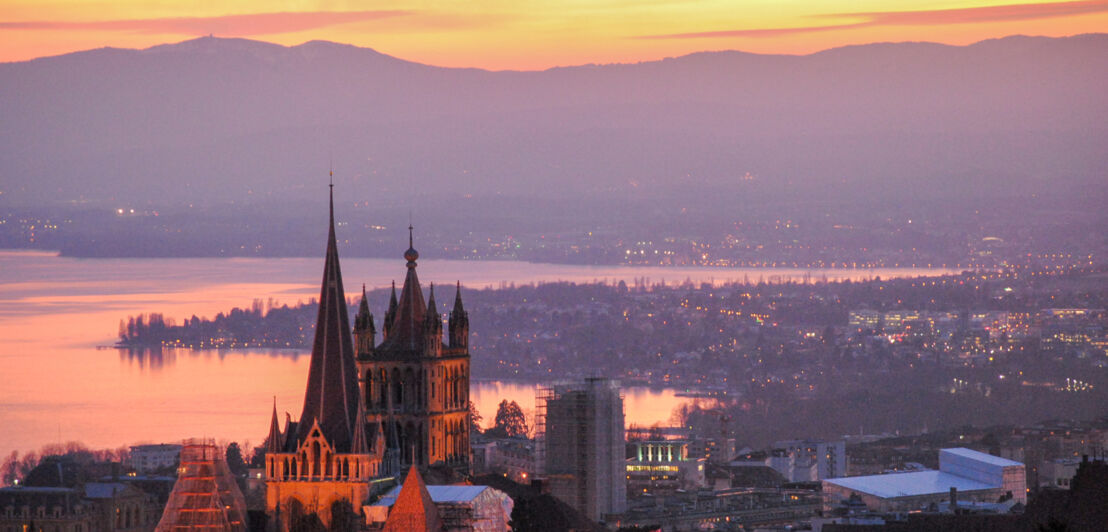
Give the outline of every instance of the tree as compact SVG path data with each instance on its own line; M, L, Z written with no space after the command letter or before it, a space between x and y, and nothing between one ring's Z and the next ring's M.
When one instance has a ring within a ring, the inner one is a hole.
M331 532L356 532L358 529L358 517L349 501L342 499L332 503L331 508L331 519L330 528Z
M19 478L19 455L18 451L13 450L10 456L6 458L0 466L0 486L12 485L16 479Z
M497 434L510 437L519 436L527 436L530 429L526 422L525 416L518 404L514 401L502 400L498 407L495 419L495 424L493 429Z
M469 409L470 431L479 434L483 432L481 425L482 417L476 408L475 404L470 400L468 404Z
M247 465L243 458L241 450L237 442L232 442L227 446L225 454L226 460L228 467L233 474L237 476L241 476L247 472Z

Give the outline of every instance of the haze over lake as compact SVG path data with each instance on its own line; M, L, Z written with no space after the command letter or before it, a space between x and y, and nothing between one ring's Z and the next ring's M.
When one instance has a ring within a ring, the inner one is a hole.
M78 439L93 447L113 447L141 442L161 442L199 435L259 445L264 436L274 395L280 412L300 413L309 357L301 350L167 351L156 357L97 347L112 345L121 318L154 311L178 320L192 315L209 316L269 298L289 304L317 297L322 258L253 259L73 259L42 252L0 251L0 365L5 368L0 395L0 425L6 428L0 442L0 456L37 449L44 444ZM460 279L468 289L547 281L614 282L645 278L653 282L723 282L765 279L830 279L940 275L951 271L918 269L828 270L611 267L539 264L509 261L497 262L421 260L420 275L425 282L450 283ZM684 402L671 390L625 389L628 424L667 423L673 408ZM347 294L352 297L363 282L370 288L384 287L403 274L403 262L399 259L345 259L342 263ZM532 384L475 381L473 399L488 423L500 398L516 399L528 413L535 402Z

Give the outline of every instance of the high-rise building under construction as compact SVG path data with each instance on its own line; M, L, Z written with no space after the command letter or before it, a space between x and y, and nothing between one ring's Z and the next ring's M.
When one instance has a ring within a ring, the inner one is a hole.
M540 473L551 494L569 504L593 520L604 520L605 516L623 513L626 509L625 446L623 400L618 381L601 378L591 378L579 383L557 384L539 389L536 400L536 415L537 463Z

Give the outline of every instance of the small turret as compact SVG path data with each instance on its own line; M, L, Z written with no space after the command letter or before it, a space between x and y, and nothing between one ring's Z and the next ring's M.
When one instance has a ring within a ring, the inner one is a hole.
M267 453L277 453L282 452L284 445L284 440L283 435L279 427L276 406L276 401L274 396L274 402L270 427L268 436L265 443L265 448Z
M393 280L389 306L385 314L383 324L383 333L384 339L387 339L390 335L392 331L398 306L398 301L395 282Z
M466 350L468 346L469 325L468 316L463 306L460 291L460 280L457 285L456 294L453 310L451 311L449 319L449 348L456 349Z
M357 417L355 421L351 449L351 454L369 454L369 442L367 441L366 416L364 406L364 402L359 401L359 406L357 412Z
M442 342L442 321L434 297L434 286L432 282L430 286L430 295L425 316L424 331L425 339L424 344L425 354L428 356L438 356L441 354Z
M355 356L360 360L370 358L373 353L376 333L373 316L369 309L368 301L364 283L362 298L357 315L355 317L354 333L355 345Z

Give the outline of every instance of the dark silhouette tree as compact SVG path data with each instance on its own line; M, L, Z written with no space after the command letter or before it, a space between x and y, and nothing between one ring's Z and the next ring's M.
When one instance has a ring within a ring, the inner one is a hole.
M244 475L247 471L247 465L244 460L241 450L237 442L232 442L227 447L225 454L226 461L231 472L237 476Z
M519 436L526 436L529 432L529 426L527 425L525 416L518 404L514 401L502 400L498 407L495 419L495 424L493 430L498 434L510 437Z
M358 522L357 515L349 501L344 499L333 502L331 506L331 521L329 530L332 532L356 532L358 529Z
M482 417L479 413L475 405L472 401L469 401L469 411L470 431L478 434L483 432L481 425Z

